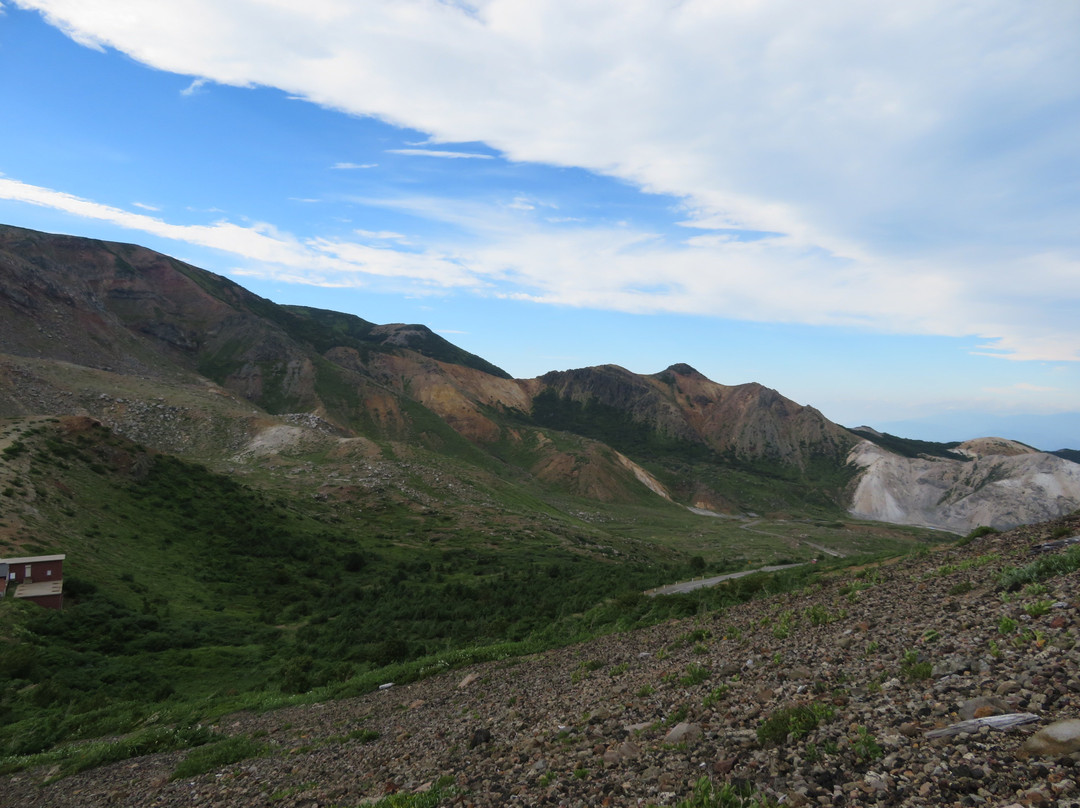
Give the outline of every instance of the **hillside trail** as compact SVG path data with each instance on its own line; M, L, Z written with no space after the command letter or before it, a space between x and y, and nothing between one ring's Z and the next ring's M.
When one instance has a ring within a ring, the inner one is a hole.
M644 594L648 596L679 594L690 592L702 588L711 587L723 582L762 572L774 572L804 566L807 562L798 562L789 564L764 566L756 569L742 571L688 581L678 582L648 590ZM738 527L752 532L789 541L791 537L778 533L757 529L753 526L760 524L761 519L752 518ZM721 513L702 508L688 506L688 510L702 516L732 520L746 520L746 516L735 516ZM841 552L810 541L799 539L798 542L835 558L842 558L846 555Z

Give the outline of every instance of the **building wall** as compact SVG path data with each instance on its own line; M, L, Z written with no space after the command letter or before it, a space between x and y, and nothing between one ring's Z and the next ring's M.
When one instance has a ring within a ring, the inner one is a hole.
M63 560L53 560L51 561L32 561L12 563L8 561L8 578L9 584L20 584L28 581L41 582L62 579ZM30 574L26 575L29 567Z
M59 610L62 609L63 599L63 593L59 594L28 598L23 599L37 604L46 608Z

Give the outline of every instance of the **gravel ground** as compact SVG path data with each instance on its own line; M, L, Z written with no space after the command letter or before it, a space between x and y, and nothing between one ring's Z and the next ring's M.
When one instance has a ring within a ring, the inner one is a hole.
M698 779L747 784L783 804L866 806L1080 806L1080 753L1067 746L1048 755L1027 755L1019 748L1034 731L1060 720L1080 717L1080 573L1043 581L1044 591L1001 595L993 579L1002 568L1028 563L1032 546L1059 534L1080 535L1080 516L981 538L966 546L844 576L808 590L753 602L718 614L680 621L525 658L485 664L352 699L225 718L215 729L228 735L248 735L267 745L268 753L195 778L169 780L184 752L147 756L43 784L52 772L38 769L0 779L0 806L272 806L284 808L368 805L388 793L419 791L444 776L456 785L442 803L469 806L601 806L672 805L690 795ZM1024 726L928 738L927 733L973 717L1016 712L1034 713L1039 720ZM794 708L817 712L818 724L801 736L760 737L758 729ZM379 734L372 742L355 735L360 729Z

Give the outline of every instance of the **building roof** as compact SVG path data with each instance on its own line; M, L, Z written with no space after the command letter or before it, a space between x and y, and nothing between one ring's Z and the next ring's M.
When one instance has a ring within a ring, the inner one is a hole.
M0 558L0 563L6 563L10 565L15 564L22 564L42 562L63 561L66 557L65 553L56 555L34 556L28 557Z
M14 593L14 597L19 598L34 598L61 594L63 589L63 581L60 580L35 583L24 583L17 586Z

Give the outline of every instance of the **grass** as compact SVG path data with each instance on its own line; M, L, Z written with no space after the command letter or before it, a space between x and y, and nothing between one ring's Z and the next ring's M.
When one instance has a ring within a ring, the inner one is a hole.
M833 707L823 702L813 702L809 704L777 709L760 725L757 731L758 740L764 746L776 746L785 742L789 737L796 740L806 735L818 726L820 722L831 719L835 712Z
M910 649L904 653L901 660L900 671L901 677L907 681L915 682L925 680L931 678L933 666L931 662L926 660L920 660L918 649Z
M417 793L400 792L388 795L371 804L372 808L435 808L455 795L457 791L451 777L444 777L437 780L428 791Z
M58 778L110 763L117 762L148 754L201 746L215 741L219 737L203 726L155 727L137 732L120 739L62 746L45 752L26 755L17 755L0 758L0 776L40 766L56 765L59 771Z
M1012 567L1005 570L998 576L998 585L1006 591L1016 591L1025 585L1036 584L1055 576L1066 574L1080 569L1080 545L1073 545L1063 552L1044 554L1032 562L1021 567Z
M706 776L696 782L692 796L675 804L675 808L777 808L778 803L761 794L748 784L742 785L730 783L713 784Z
M191 750L177 766L172 773L171 779L175 780L193 777L266 753L266 746L249 737L241 735L215 741Z

